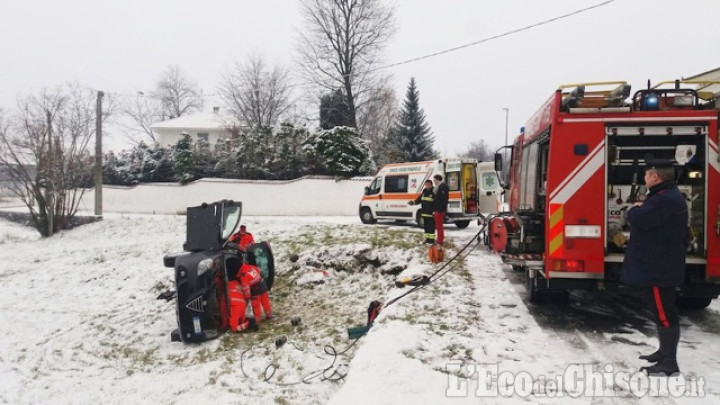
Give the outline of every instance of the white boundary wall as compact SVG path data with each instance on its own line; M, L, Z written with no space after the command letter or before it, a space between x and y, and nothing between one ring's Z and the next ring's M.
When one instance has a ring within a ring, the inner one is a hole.
M173 214L186 211L186 207L227 199L243 202L243 215L260 216L294 215L305 216L343 216L358 215L358 207L365 188L372 178L368 177L358 177L346 180L336 180L328 177L314 176L307 176L299 179L287 181L261 181L218 179L201 179L183 186L175 183L157 183L143 184L131 187L103 186L103 211L117 213L140 213ZM94 189L88 189L81 200L80 210L94 212Z

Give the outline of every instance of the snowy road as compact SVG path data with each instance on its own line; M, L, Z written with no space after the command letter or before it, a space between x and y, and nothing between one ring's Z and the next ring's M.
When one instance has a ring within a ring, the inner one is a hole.
M715 301L708 310L689 313L682 317L683 334L679 350L679 362L688 380L702 380L699 385L686 384L673 393L701 397L682 396L678 397L662 392L637 390L618 384L607 384L597 391L582 382L567 390L575 397L551 395L552 391L508 392L506 398L498 387L478 392L480 374L493 371L506 376L524 374L541 383L537 387L553 388L545 382L565 377L568 371L610 372L610 377L634 375L644 363L636 356L655 350L654 328L638 300L617 295L574 291L569 304L529 304L521 275L480 245L467 259L467 270L473 280L470 286L453 285L456 295L439 302L446 316L464 318L469 322L460 328L450 324L445 334L432 325L443 320L430 320L422 327L388 322L387 318L395 318L393 309L386 310L393 314L379 321L378 336L371 334L351 364L351 371L372 370L364 375L350 374L347 383L333 399L332 404L342 404L360 396L382 404L402 403L425 404L450 403L534 403L651 404L720 403L720 373L717 366L720 350L716 335L720 330L720 305ZM478 228L456 230L451 226L445 231L458 247L470 240ZM398 304L403 314L417 307L428 308L437 306L438 302L424 298L417 298L408 305ZM387 370L378 357L387 357L402 352L406 358L396 356ZM389 390L377 390L370 394L362 388L369 386L395 387ZM436 373L407 361L418 359ZM389 342L391 336L400 338L401 343ZM659 378L653 378L647 383L662 384ZM384 347L380 350L375 339L382 339ZM467 379L455 379L448 376L453 374Z

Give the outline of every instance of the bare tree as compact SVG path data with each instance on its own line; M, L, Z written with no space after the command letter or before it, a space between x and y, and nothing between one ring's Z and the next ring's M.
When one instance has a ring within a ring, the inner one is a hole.
M494 160L494 153L490 145L487 144L484 139L480 139L479 141L473 142L469 145L467 150L460 156L463 157L474 158L482 162L488 162Z
M131 123L127 124L120 124L127 130L126 137L136 145L145 140L149 140L152 144L159 142L151 128L151 124L164 120L162 104L159 100L151 97L145 97L145 94L140 93L135 97L123 100L122 112L124 116L130 119Z
M236 63L232 70L223 75L223 80L218 90L221 98L227 107L238 120L241 125L251 128L269 128L275 126L278 122L288 111L290 107L290 92L288 71L282 67L276 66L271 69L267 66L263 58L259 56L251 56L243 63Z
M137 145L142 141L158 142L151 128L152 124L171 118L177 118L202 109L203 102L201 92L196 82L185 75L178 66L169 66L161 75L154 90L148 94L139 91L136 97L124 98L121 109L123 116L129 119L129 122L119 122L128 132L126 137Z
M168 115L171 118L177 118L194 111L201 110L203 105L202 94L196 81L188 78L182 70L178 66L173 65L163 72L153 95L161 101L163 108L163 113Z
M398 102L396 97L394 91L388 88L384 88L369 93L369 97L364 109L358 117L358 130L368 142L371 156L370 157L371 161L375 164L376 168L390 162L385 155L387 151L386 141L398 112Z
M301 7L306 23L304 32L299 32L300 42L298 47L299 63L304 75L312 82L321 87L323 93L331 92L338 88L342 89L350 110L352 125L357 127L358 111L369 98L369 92L383 88L387 79L376 71L381 52L394 31L394 9L383 5L382 0L301 0Z
M84 90L76 85L65 85L19 99L17 113L13 118L3 117L0 126L0 167L8 176L10 189L28 208L35 227L44 236L50 236L58 230L66 228L77 212L84 189L92 184L92 173L94 158L88 152L88 144L95 134L95 94Z

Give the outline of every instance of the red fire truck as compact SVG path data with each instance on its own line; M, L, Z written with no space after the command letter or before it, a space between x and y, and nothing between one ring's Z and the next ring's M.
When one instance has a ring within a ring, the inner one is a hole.
M624 82L609 82L563 85L549 98L528 122L512 145L505 146L512 150L506 189L510 211L500 213L489 222L487 243L518 271L524 271L531 301L541 301L548 293L566 297L570 289L607 289L622 288L619 279L625 247L631 233L626 220L627 208L646 195L643 179L646 153L654 157L674 160L678 187L686 197L689 212L686 281L678 291L678 306L704 308L720 293L720 165L718 149L718 108L713 93L702 90L718 83L673 81L638 91L630 97L630 85ZM502 170L502 153L495 156L497 172Z

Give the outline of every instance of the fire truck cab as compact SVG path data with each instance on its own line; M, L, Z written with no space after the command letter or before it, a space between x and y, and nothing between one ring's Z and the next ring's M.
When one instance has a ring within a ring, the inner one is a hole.
M672 81L638 91L631 95L627 82L610 82L562 85L531 118L511 146L510 168L506 181L509 209L490 220L487 243L517 270L524 271L531 301L540 301L549 293L564 295L571 289L604 289L623 288L619 281L625 248L631 232L626 220L628 207L644 198L646 192L643 180L646 155L674 161L678 188L685 195L689 213L685 284L678 290L678 306L704 308L720 293L720 163L718 151L718 106L714 94L703 90L717 82ZM502 154L496 154L495 170L502 171Z
M476 159L464 158L450 158L430 161L388 164L381 168L367 187L359 205L359 217L364 224L372 224L379 220L415 220L420 227L423 222L419 206L409 206L406 201L415 199L421 192L425 181L430 180L436 174L440 174L450 190L446 218L446 222L454 222L458 228L466 228L472 220L477 219L483 210L497 212L502 191L492 162L478 163Z

